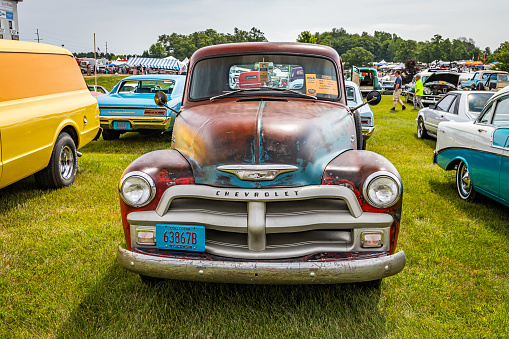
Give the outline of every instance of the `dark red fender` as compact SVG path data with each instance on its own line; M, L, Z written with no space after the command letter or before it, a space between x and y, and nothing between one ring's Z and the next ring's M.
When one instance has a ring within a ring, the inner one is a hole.
M138 208L132 207L128 205L120 198L120 205L125 237L127 244L127 248L131 251L130 230L130 226L127 220L127 215L134 211L155 210L162 195L168 187L176 185L194 184L194 177L190 166L186 159L176 150L158 150L143 155L138 158L128 166L122 175L122 179L128 172L140 171L149 175L153 179L156 186L156 194L154 198L148 205Z
M388 208L381 209L370 206L363 196L363 185L368 176L377 171L384 171L392 173L401 180L401 178L396 168L387 159L380 155L369 151L361 151L351 150L340 155L328 164L322 178L322 184L327 185L339 185L347 187L354 191L364 212L381 213L387 213L393 216L395 222L391 225L390 244L390 254L395 253L401 217L402 201L402 193L397 203Z

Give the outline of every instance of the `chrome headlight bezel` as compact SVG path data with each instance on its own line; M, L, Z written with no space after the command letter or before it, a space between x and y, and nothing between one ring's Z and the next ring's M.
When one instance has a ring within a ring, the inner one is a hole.
M156 187L154 182L152 178L147 174L143 172L139 171L134 171L127 174L122 178L120 183L119 188L120 195L123 201L128 205L136 208L145 206L151 202L155 196L156 192ZM149 191L147 196L144 200L137 203L129 200L124 194L124 190L125 186L129 179L134 179L132 178L141 179L142 183L146 184L145 188Z
M378 208L387 208L393 206L398 201L401 196L402 192L402 185L401 181L397 176L390 172L384 171L379 171L371 174L365 181L363 187L363 195L365 200L372 206ZM397 189L396 193L390 202L384 203L377 202L371 198L369 193L370 187L376 180L382 178L387 178L393 181Z

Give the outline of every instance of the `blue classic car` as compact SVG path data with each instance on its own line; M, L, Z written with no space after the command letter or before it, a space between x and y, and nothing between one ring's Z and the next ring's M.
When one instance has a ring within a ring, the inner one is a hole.
M371 136L374 130L374 116L370 106L364 105L358 109L361 121L362 127L362 134L363 138L362 145L362 149L366 149L366 142ZM359 105L363 103L363 97L360 89L358 85L352 81L345 81L345 85L347 101L349 107L354 107Z
M109 140L118 139L121 134L130 131L135 131L143 134L160 133L172 131L176 113L180 109L185 80L185 76L177 75L141 75L128 77L120 81L112 90L109 94L100 96L97 98L100 110L100 123L103 130L102 134L104 140ZM157 106L154 101L154 94L159 91L164 92L168 97L168 106L174 111L163 108Z
M445 170L452 170L456 168L456 181L457 191L461 199L468 201L474 200L477 193L485 195L509 207L509 145L509 86L496 94L490 99L477 119L469 122L443 122L438 125L437 142L433 161Z

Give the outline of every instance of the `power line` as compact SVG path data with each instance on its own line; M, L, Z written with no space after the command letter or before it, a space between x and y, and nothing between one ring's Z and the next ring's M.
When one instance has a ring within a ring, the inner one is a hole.
M38 29L37 29L35 34L37 35L37 39L33 39L36 40L37 40L38 43L41 42L39 41L44 39L40 38Z

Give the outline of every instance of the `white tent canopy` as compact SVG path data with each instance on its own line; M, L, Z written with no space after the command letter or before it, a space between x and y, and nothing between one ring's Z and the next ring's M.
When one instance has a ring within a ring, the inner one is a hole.
M156 58L149 58L133 57L128 60L127 65L133 67L140 66L154 68L158 68L178 70L180 69L180 61L172 57L162 59Z

